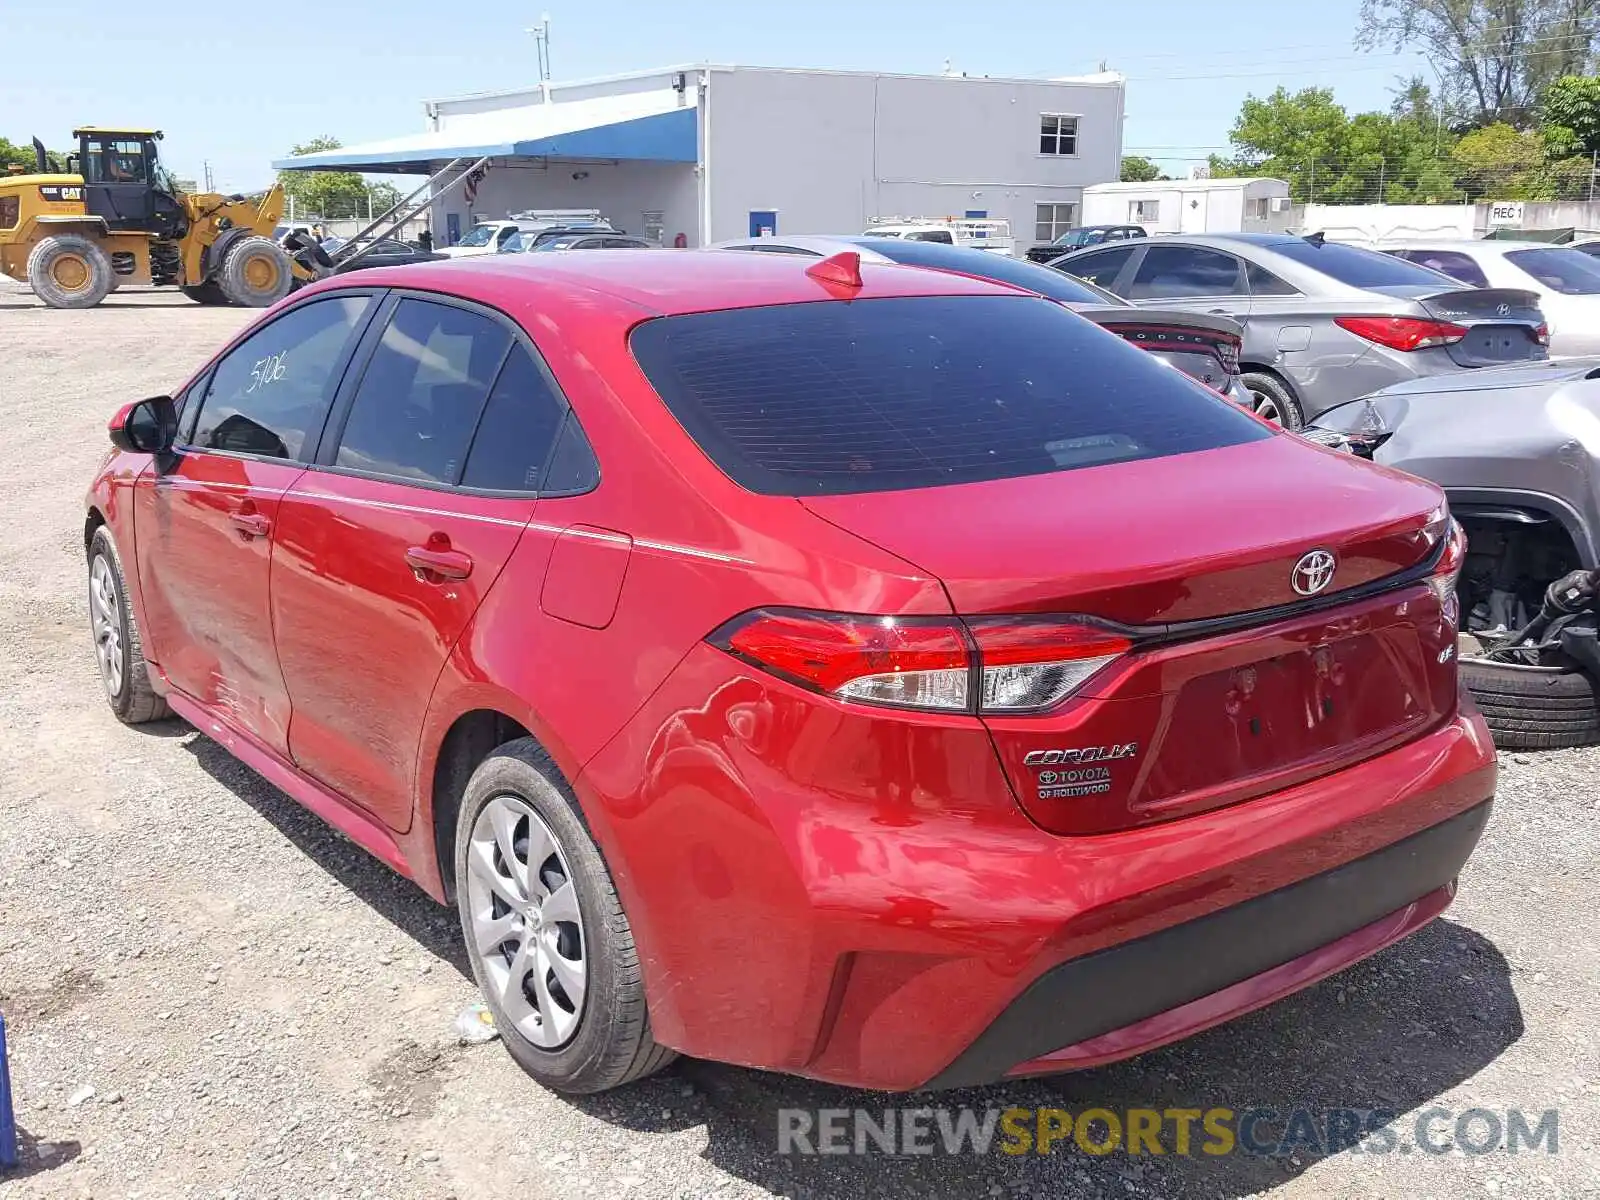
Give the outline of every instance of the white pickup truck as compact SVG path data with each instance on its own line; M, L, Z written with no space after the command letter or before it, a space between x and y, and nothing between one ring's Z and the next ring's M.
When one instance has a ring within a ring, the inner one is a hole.
M890 219L874 222L863 232L866 237L888 237L969 247L1006 255L1014 254L1015 244L1009 220L989 218L911 218L907 219Z

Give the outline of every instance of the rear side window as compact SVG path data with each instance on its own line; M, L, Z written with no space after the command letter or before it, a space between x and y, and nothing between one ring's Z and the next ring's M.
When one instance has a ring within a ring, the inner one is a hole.
M1550 289L1563 294L1584 295L1600 293L1600 265L1588 256L1564 247L1510 251L1504 256L1522 271Z
M201 407L191 443L196 448L308 462L313 454L337 384L333 371L342 364L349 340L371 300L366 296L341 296L309 302L286 313L234 348L218 363Z
M1246 262L1246 275L1250 293L1256 296L1288 296L1300 294L1297 289L1266 269L1253 262Z
M398 304L364 373L345 422L335 462L338 467L434 483L455 483L487 396L511 346L511 334L503 325L480 314L448 305L405 298Z
M1103 288L1115 291L1113 285L1136 247L1128 245L1118 247L1085 255L1061 266L1069 272Z
M1489 287L1489 282L1480 266L1468 255L1457 252L1433 250L1411 250L1399 252L1399 256L1419 265L1441 272L1474 287Z
M1129 299L1152 299L1235 295L1243 292L1239 260L1228 254L1200 247L1156 244L1147 249L1129 289Z
M660 318L641 324L630 338L635 357L676 418L725 473L748 490L777 496L861 493L1000 479L1204 450L1272 436L1259 423L1163 363L1049 301L1028 297L967 296L803 303Z
M461 480L463 486L488 490L525 492L538 490L541 476L565 414L565 405L525 347L514 345L483 410Z
M1272 242L1268 248L1273 253L1319 271L1346 285L1362 288L1405 286L1445 288L1449 283L1436 272L1380 252L1333 242L1318 244L1298 238Z

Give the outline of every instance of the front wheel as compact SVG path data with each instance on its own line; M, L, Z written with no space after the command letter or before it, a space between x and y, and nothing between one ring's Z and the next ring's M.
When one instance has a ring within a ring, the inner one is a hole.
M293 281L292 266L287 252L269 239L261 236L245 236L228 246L215 279L226 298L235 304L246 307L268 307L289 294Z
M109 704L117 718L127 724L139 724L167 717L171 712L165 700L153 689L143 651L141 634L129 601L126 579L115 544L106 526L98 527L91 540L89 558L89 598L91 629L101 676Z
M216 282L211 281L196 285L183 285L180 289L185 296L198 303L206 305L226 306L231 302Z
M499 746L473 773L464 793L457 825L454 869L459 912L474 976L509 1052L534 1079L557 1091L578 1094L600 1092L649 1075L676 1057L652 1039L638 956L630 926L605 863L588 832L571 791L544 750L530 737Z

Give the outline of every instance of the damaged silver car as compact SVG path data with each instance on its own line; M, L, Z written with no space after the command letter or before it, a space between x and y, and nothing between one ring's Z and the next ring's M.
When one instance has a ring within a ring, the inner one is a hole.
M1581 358L1439 376L1403 383L1322 413L1304 437L1427 478L1441 485L1468 537L1468 554L1458 586L1462 621L1461 670L1501 748L1565 748L1600 742L1600 640L1597 636L1600 585L1600 358Z

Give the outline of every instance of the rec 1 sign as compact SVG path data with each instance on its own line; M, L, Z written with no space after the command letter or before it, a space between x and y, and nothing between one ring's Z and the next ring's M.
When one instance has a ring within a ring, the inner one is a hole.
M1489 211L1489 226L1519 226L1523 223L1524 211L1524 202L1499 202L1490 204Z

